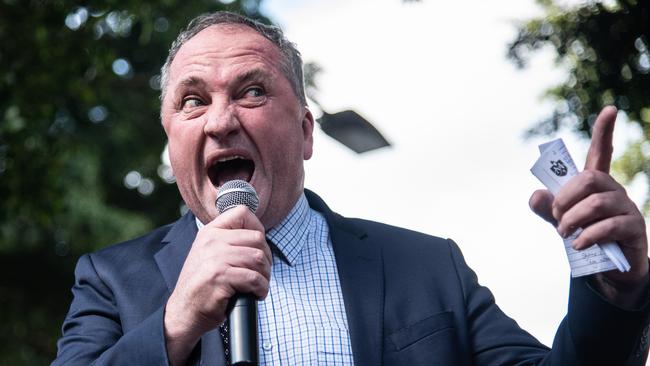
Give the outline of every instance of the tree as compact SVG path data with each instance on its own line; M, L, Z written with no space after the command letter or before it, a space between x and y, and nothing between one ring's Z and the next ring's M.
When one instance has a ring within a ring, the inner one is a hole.
M574 7L562 7L552 0L537 0L545 13L544 17L530 20L520 26L516 39L509 45L508 57L520 67L524 67L530 54L544 47L550 47L555 51L557 64L568 70L568 77L564 82L546 91L546 97L555 101L555 109L551 116L531 128L529 134L550 134L566 126L582 136L589 136L590 128L599 110L605 105L616 105L630 121L639 125L644 133L641 139L627 147L625 153L614 165L615 171L627 182L639 174L650 176L650 50L650 2L639 0L616 0L606 2L588 1ZM645 211L650 208L649 201L645 201Z
M71 299L70 288L74 263L80 254L141 234L155 227L172 221L180 215L182 203L170 173L161 160L165 137L159 121L159 71L172 41L189 19L203 12L218 10L239 11L269 23L259 12L259 0L235 0L226 5L212 0L185 2L166 0L143 2L132 0L119 1L3 0L0 4L0 266L0 364L47 364L54 357L60 326Z

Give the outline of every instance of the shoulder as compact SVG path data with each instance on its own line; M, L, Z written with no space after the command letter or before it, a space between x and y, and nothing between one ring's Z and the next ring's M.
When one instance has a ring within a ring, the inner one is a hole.
M411 274L413 278L424 273L430 274L432 278L441 278L450 279L449 275L457 273L459 264L463 267L462 255L456 244L452 240L378 222L356 218L345 218L335 214L336 218L329 222L331 231L333 226L350 232L354 232L361 241L362 245L374 251L380 251L384 268L388 273L395 272L401 277ZM343 246L348 243L333 243L335 248Z
M432 255L438 258L446 257L451 259L458 250L456 245L452 240L430 235L415 231L378 222L359 218L347 218L331 210L321 198L313 192L305 190L306 195L312 209L324 215L330 230L340 229L360 238L373 246L379 246L384 253L384 257L394 254L399 257L417 257L422 253L424 258L428 258Z
M443 238L408 229L374 221L358 218L346 218L342 217L342 220L347 221L351 224L367 232L368 236L380 235L383 237L394 237L398 239L408 239L408 241L414 243L429 242L445 242L448 240Z
M414 301L419 298L423 304L435 301L446 304L450 308L455 308L462 305L464 296L470 283L466 282L466 277L474 275L472 270L467 266L457 245L451 240L403 228L367 220L354 218L342 218L341 222L354 227L365 234L362 240L365 245L380 253L384 284L387 294L402 294ZM446 297L443 302L426 297L431 294L435 294ZM433 292L424 289L436 289Z
M86 255L80 258L80 263L85 261L92 266L97 273L142 273L155 265L155 254L161 250L167 244L170 232L194 224L194 217L188 214L182 217L175 222L155 229L141 236L122 242L107 247Z
M445 254L449 255L451 250L455 249L456 245L452 240L400 227L374 221L357 218L341 218L341 220L363 232L372 244L381 246L383 251L409 253L413 255L424 252L438 256Z
M161 248L164 238L174 224L173 223L155 229L143 235L123 242L117 243L92 253L89 255L94 259L105 259L119 262L123 260L149 254L153 254Z

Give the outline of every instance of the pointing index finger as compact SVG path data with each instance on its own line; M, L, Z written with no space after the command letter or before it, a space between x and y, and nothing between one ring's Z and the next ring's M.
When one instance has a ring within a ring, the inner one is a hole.
M617 109L613 106L606 106L600 113L597 118L592 131L592 138L585 165L585 169L598 170L609 174L610 165L612 156L613 148L612 144L614 127L617 113Z

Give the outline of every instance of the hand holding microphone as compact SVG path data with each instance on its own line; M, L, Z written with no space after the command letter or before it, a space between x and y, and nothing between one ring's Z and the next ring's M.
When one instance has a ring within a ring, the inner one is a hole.
M221 213L217 218L203 227L197 235L179 276L176 286L167 303L164 320L166 342L169 357L172 364L180 364L184 362L203 334L217 327L225 321L229 301L235 301L235 307L250 315L252 308L245 306L251 302L238 300L237 294L250 294L252 299L265 298L268 292L272 259L270 250L266 242L264 227L252 211L256 207L256 203L248 208L245 202L257 202L257 196L250 185L244 182L250 188L232 187L228 182L222 185L220 192L226 192L216 201ZM234 366L245 349L254 349L255 362L257 355L257 321L245 318L256 327L251 332L243 331L237 320L233 319L230 324L231 332L231 358ZM239 339L252 339L250 332L254 333L255 344L243 347L237 346ZM236 311L234 315L240 318L241 311ZM251 199L251 190L255 199ZM242 196L250 201L242 200Z
M259 365L258 347L257 308L257 300L253 294L236 294L232 302L232 309L228 315L229 325L229 342L231 362L232 366ZM254 214L259 202L257 194L250 184L242 180L233 180L225 183L221 186L217 195L216 204L219 214L243 204Z

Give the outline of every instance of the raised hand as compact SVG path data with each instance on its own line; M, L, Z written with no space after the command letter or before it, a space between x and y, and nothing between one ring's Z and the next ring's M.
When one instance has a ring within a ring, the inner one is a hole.
M556 197L546 190L535 191L530 200L531 209L544 219L555 225L560 235L566 237L579 228L584 229L572 244L575 249L584 249L596 243L617 242L631 265L631 272L622 273L615 270L595 275L596 284L600 292L610 300L626 307L635 306L648 283L648 250L645 223L643 216L627 195L625 189L609 175L612 152L612 139L617 110L613 107L605 107L599 115L593 127L592 138L584 170L561 188Z

